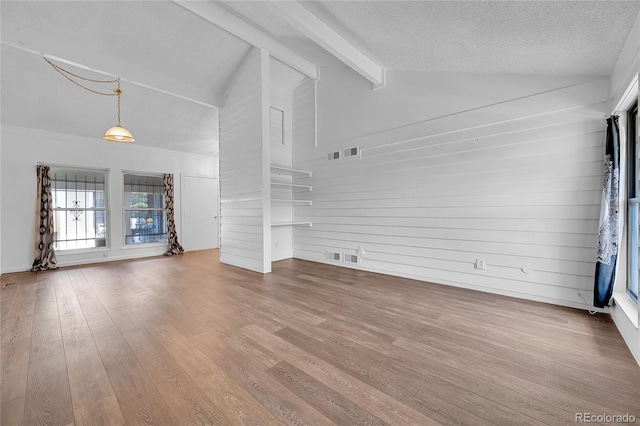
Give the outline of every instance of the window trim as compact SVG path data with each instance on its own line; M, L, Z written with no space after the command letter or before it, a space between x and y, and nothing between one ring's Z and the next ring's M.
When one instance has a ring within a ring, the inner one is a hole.
M624 246L625 256L619 258L616 274L616 280L614 286L612 297L615 306L614 311L618 309L622 311L622 315L628 319L633 327L638 328L638 324L640 304L635 302L631 297L627 290L629 275L628 249L627 245L628 237L628 183L627 179L628 175L626 169L624 173L621 177L621 184L624 180L624 187L621 185L620 202L619 206L623 219L621 222L622 226L622 235L625 240L621 242L621 248ZM612 111L612 114L619 115L620 124L626 129L627 112L639 99L638 83L640 74L636 74L629 83L626 89L620 97ZM621 144L620 149L621 155L625 155L625 161L620 163L620 167L628 167L627 136L626 132L621 132Z
M105 219L107 226L107 230L105 233L105 245L98 247L67 249L55 249L56 256L64 256L80 254L92 253L109 252L112 247L112 242L111 233L112 229L111 212L110 204L111 200L110 184L111 170L110 168L91 167L85 167L67 164L44 162L37 162L36 164L50 167L51 168L65 168L79 170L83 170L95 172L97 171L105 173L105 187L104 191L106 195L105 200L105 205L104 209L105 215ZM83 209L88 211L97 210L104 210L92 208L93 209ZM62 210L53 208L53 212ZM62 209L63 211L67 209Z

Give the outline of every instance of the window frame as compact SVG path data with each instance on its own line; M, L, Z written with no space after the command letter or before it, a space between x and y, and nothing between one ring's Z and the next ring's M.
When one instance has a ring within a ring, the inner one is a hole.
M112 229L110 206L110 200L111 196L110 189L110 174L111 170L107 168L102 168L80 167L73 165L42 163L36 163L39 165L45 165L49 167L51 171L58 169L67 169L81 171L99 172L104 173L104 208L84 208L80 209L64 208L57 208L53 206L53 198L52 201L52 210L54 213L54 227L56 212L76 210L89 211L104 211L105 225L105 235L104 233L105 246L100 246L64 249L55 247L56 240L54 240L54 249L57 255L65 256L66 255L87 253L104 252L111 250L111 233ZM54 188L54 179L50 171L52 186L52 199Z
M640 195L640 146L639 129L640 123L638 119L638 100L626 110L626 131L625 138L627 150L627 199L637 199ZM625 290L630 299L636 303L639 303L637 289L635 294L630 290L634 280L630 278L635 276L635 286L638 287L637 273L635 275L631 273L626 281ZM629 232L626 239L628 256L638 255L638 248L631 245ZM635 265L637 266L640 259L636 259L634 263L629 257L628 264L630 266Z
M122 170L121 173L122 206L121 213L122 224L121 241L121 248L126 250L133 249L139 249L153 247L165 247L168 243L168 233L166 229L164 234L167 235L167 241L148 242L131 244L127 244L127 230L129 226L127 222L127 212L144 210L147 211L160 211L164 212L165 224L166 226L166 202L163 189L162 195L163 201L163 208L131 208L127 207L126 198L127 193L125 179L125 175L132 175L138 177L158 178L162 181L165 173L143 172L128 170Z

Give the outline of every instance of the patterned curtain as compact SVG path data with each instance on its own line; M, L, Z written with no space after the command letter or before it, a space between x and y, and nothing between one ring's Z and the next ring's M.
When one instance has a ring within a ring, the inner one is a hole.
M36 205L35 256L31 271L38 271L42 270L55 269L57 261L53 246L54 224L50 172L50 166L37 165L37 196Z
M183 247L179 244L178 239L175 222L174 207L174 181L173 174L165 174L163 180L165 191L165 198L167 221L168 242L169 248L164 254L169 255L180 254L184 253Z
M600 219L598 255L596 265L594 291L594 306L601 308L605 307L609 303L613 290L618 253L619 223L619 201L618 197L619 191L619 134L618 117L614 116L607 119L607 129L605 147L604 172Z

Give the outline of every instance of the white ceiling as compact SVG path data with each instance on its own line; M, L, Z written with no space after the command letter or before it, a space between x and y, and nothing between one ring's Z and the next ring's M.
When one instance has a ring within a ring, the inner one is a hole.
M640 1L356 1L318 1L301 2L305 7L356 47L385 68L426 71L507 74L578 75L610 75L640 9Z
M128 79L187 97L195 93L211 94L204 100L217 106L227 84L251 47L248 43L209 23L173 2L50 1L1 1L2 34L2 123L75 134L99 139L104 131L117 123L115 98L97 96L76 87L53 70L40 56L19 49L24 49L60 57L125 79L122 84L122 124L132 132L138 144L208 155L217 155L218 129L218 109L127 83ZM100 79L110 78L59 62L64 68L80 75ZM113 91L114 85L99 87L94 84L89 87L102 91Z
M218 140L218 109L205 104L219 105L226 86L252 46L171 1L47 1L3 1L1 5L2 43L2 123L99 138L116 120L115 98L94 95L72 85L47 65L35 51L56 56L122 77L122 124L132 131L138 144L216 156ZM445 72L563 75L609 75L640 10L640 1L303 1L303 6L375 62L387 69ZM336 64L338 60L288 24L268 1L226 1L221 5L295 52L319 65ZM66 68L85 76L93 75L88 71L62 64ZM143 85L155 87L179 97L149 89ZM127 84L127 79L144 85Z

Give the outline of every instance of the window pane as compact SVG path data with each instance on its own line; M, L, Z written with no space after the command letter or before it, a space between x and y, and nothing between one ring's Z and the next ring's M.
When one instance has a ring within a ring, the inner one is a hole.
M142 176L126 174L124 176L125 204L124 202L125 209L151 209L153 208L164 209L164 188L162 176Z
M105 190L106 174L104 171L82 170L75 170L63 168L51 168L53 208L105 208Z
M51 167L53 205L54 209L54 250L60 250L105 247L108 228L105 209L106 203L106 171ZM99 210L86 210L88 209L101 209Z
M637 199L640 194L640 166L639 162L640 148L640 141L638 129L638 106L637 104L628 111L627 140L628 154L629 158L628 183L629 200L628 237L628 248L629 252L628 267L628 284L627 288L629 293L633 299L638 300L638 285L640 249L638 243L639 226L638 215L638 201Z
M77 210L54 211L54 249L59 250L102 247L106 246L107 225L105 211Z
M151 243L167 243L166 215L164 210L127 210L124 215L125 233L125 245Z

